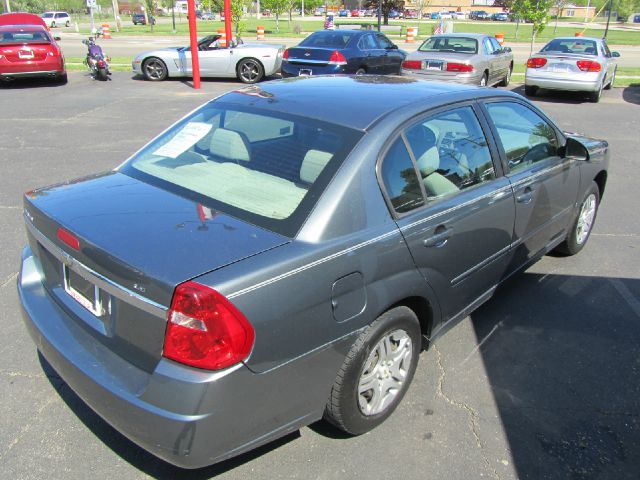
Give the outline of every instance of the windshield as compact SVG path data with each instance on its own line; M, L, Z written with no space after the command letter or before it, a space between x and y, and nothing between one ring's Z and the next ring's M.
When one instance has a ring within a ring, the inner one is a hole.
M12 44L45 43L50 43L50 40L47 35L43 30L30 30L28 29L22 30L16 31L0 31L0 45Z
M327 30L314 33L302 41L298 46L305 47L321 47L337 49L345 48L354 35L352 32L343 32Z
M541 52L574 53L572 54L590 55L597 56L597 49L596 42L592 40L576 39L570 38L572 39L554 39L544 46Z
M213 102L204 106L157 138L120 168L121 172L157 186L194 199L199 202L241 219L288 236L294 236L340 164L361 136L359 132L334 125L294 116L226 105L221 102Z
M425 52L450 52L468 54L476 54L478 51L478 44L477 39L465 37L430 37L419 47L418 51Z

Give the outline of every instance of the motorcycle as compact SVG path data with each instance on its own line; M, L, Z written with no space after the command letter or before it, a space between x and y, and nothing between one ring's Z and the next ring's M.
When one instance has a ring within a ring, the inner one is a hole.
M88 66L92 77L97 80L106 81L111 74L109 67L110 58L104 55L101 47L95 43L94 37L90 37L86 40L82 40L82 43L87 46L88 50L84 63Z

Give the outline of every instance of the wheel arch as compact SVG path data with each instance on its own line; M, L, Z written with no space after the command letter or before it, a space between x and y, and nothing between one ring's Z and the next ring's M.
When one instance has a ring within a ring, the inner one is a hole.
M240 64L244 61L249 60L253 60L260 64L263 70L263 72L266 72L264 64L257 58L252 56L249 56L245 57L239 58L235 65L235 69L236 73L238 72L238 68Z
M387 307L384 311L387 311L400 306L405 306L413 311L419 320L421 332L423 337L423 349L427 350L433 327L435 315L434 309L431 302L427 298L419 296L411 296L400 300Z
M594 181L597 185L598 186L600 199L602 199L604 193L607 180L607 173L604 169L595 176Z

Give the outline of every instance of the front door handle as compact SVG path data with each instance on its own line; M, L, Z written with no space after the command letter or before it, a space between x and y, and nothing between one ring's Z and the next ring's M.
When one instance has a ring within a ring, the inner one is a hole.
M450 237L452 233L452 229L441 225L435 229L435 231L433 235L423 240L423 245L426 247L441 247L445 245Z
M533 197L533 191L530 187L526 187L522 193L516 196L517 203L521 203L526 204L530 203Z

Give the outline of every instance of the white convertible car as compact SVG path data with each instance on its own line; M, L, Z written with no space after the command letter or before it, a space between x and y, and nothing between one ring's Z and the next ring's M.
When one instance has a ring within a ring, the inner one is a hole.
M206 77L238 78L243 83L252 84L278 72L281 66L283 53L285 49L284 45L262 44L232 44L230 48L219 46L220 35L208 35L198 42L200 70L201 76ZM165 48L146 52L135 57L132 63L133 71L144 76L147 80L154 81L164 80L169 77L192 77L192 64L190 46Z

